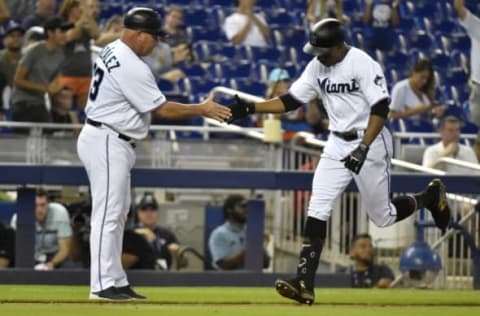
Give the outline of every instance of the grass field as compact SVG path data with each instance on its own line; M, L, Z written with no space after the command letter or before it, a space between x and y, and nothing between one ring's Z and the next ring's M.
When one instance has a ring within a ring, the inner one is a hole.
M279 297L272 288L244 288L190 287L186 288L172 287L154 287L136 288L139 292L148 296L148 300L119 303L108 303L92 302L88 300L88 288L77 286L39 286L17 285L0 285L0 315L27 315L31 316L80 315L122 316L126 315L149 316L185 315L200 316L254 316L258 315L273 316L295 315L302 316L401 316L480 316L480 291L383 290L371 289L356 290L352 289L316 289L316 303L312 306L301 306Z

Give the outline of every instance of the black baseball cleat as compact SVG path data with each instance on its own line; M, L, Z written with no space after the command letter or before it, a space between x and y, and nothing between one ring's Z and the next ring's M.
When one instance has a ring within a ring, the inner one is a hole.
M296 301L302 304L312 305L314 302L314 293L312 290L308 290L305 286L304 281L296 278L288 280L282 280L280 279L276 280L275 285L276 291L282 296Z
M145 299L148 297L139 294L132 289L130 285L126 285L128 286L121 287L117 287L116 289L118 293L124 294L128 296L133 299Z
M98 292L94 292L90 293L89 299L92 300L99 300L118 301L124 301L132 299L130 296L119 292L116 288L112 286L104 290Z
M424 202L425 206L431 213L437 227L443 232L447 229L450 224L451 218L451 213L450 208L448 204L445 190L445 186L440 179L435 179L430 182L425 191L421 192L421 196Z

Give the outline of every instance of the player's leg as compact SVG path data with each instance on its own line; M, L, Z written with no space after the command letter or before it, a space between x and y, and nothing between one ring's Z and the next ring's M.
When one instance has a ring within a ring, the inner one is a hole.
M277 280L276 285L276 289L281 295L298 301L307 304L312 304L314 299L313 294L315 276L326 235L326 231L327 221L330 216L334 201L340 195L351 180L351 174L344 166L337 155L322 155L315 172L312 187L312 195L310 200L304 232L304 238L299 258L299 263L296 278L289 280ZM328 144L325 151L328 152Z
M80 134L77 148L79 156L85 167L89 178L92 197L92 208L91 223L90 246L91 269L90 273L91 297L95 298L118 299L128 299L128 296L119 294L114 290L115 280L112 273L111 268L113 261L111 254L111 242L110 238L112 227L111 222L114 217L117 209L114 205L118 203L111 191L115 189L115 185L111 179L113 170L111 165L117 165L113 162L112 155L112 140L115 136L97 128L86 125Z
M391 165L390 162L393 150L392 138L390 132L385 128L371 146L368 157L359 175L354 175L355 180L359 189L362 199L362 205L367 211L371 220L379 227L389 226L408 217L420 208L427 207L431 212L438 227L445 230L450 220L450 211L446 201L445 188L442 182L437 179L433 180L424 191L413 195L398 196L390 200L391 189L390 184Z
M130 171L133 165L135 158L135 154L131 145L115 136L110 135L110 141L108 155L108 171L106 180L108 189L106 192L108 200L105 212L102 213L102 229L96 242L100 244L101 249L95 255L100 258L100 268L101 278L106 274L110 286L118 287L128 285L126 275L121 263L121 255L124 229L127 216L129 211L130 179Z

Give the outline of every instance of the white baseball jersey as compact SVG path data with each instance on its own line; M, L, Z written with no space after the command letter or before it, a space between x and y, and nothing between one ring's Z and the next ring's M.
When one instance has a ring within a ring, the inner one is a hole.
M298 80L293 83L289 90L290 94L302 103L306 103L317 96L322 99L329 118L329 129L333 131L344 132L352 130L366 130L371 109L370 108L381 100L389 98L385 78L380 65L364 52L352 46L342 61L329 67L324 66L315 58L311 60Z
M143 61L125 44L120 40L116 40L104 48L95 62L88 100L85 112L88 118L105 124L118 132L138 140L143 139L147 134L150 123L150 112L166 102L166 98L159 89L152 73L147 64Z

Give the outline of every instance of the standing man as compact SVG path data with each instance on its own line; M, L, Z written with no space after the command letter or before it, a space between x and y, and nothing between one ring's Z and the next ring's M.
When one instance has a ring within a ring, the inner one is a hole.
M262 15L254 13L253 11L255 4L255 0L236 0L237 11L228 16L225 20L224 29L226 36L233 44L238 45L263 47L267 47L270 34L270 30L265 19Z
M399 196L390 201L390 162L393 147L391 134L384 126L389 110L389 98L383 73L379 64L364 52L345 43L346 33L343 23L336 19L324 19L315 25L309 37L309 41L303 48L304 52L315 56L309 63L299 79L293 83L288 93L280 97L257 103L244 101L237 97L231 108L233 119L244 117L254 112L267 113L279 113L294 110L316 97L321 97L329 118L330 135L314 175L312 193L308 209L308 216L305 224L303 241L296 278L288 280L277 280L275 285L279 294L304 304L312 304L314 300L314 280L327 230L327 223L335 200L344 190L353 177L362 197L363 208L367 210L370 218L377 226L389 226L409 216L418 209L425 207L429 209L438 227L444 231L450 223L450 210L447 203L444 184L438 179L433 180L424 191L412 196Z
M464 0L455 0L454 5L456 11L459 17L459 22L466 30L471 40L470 67L471 71L470 78L471 89L469 101L469 105L471 116L470 120L480 127L480 18L472 14L465 6Z
M66 43L66 31L70 29L73 25L67 23L60 17L52 17L45 22L44 29L44 34L46 34L46 40L30 46L22 56L17 66L14 81L14 87L12 95L12 121L40 122L48 122L52 120L47 109L45 93L52 97L64 88L58 82L57 77L59 73L60 67L64 60L65 56L63 48Z
M222 121L230 118L230 110L213 102L213 95L201 104L182 104L168 101L158 88L151 71L141 58L149 54L163 35L161 19L153 9L137 7L130 10L124 18L125 29L120 39L106 46L100 54L93 67L93 76L86 108L86 123L79 136L77 147L79 156L86 169L92 191L92 210L90 243L91 265L91 299L121 300L144 297L134 292L131 288L121 264L122 239L125 223L130 206L130 171L135 161L134 141L143 139L147 134L150 123L150 112L164 119L184 119L201 115Z

